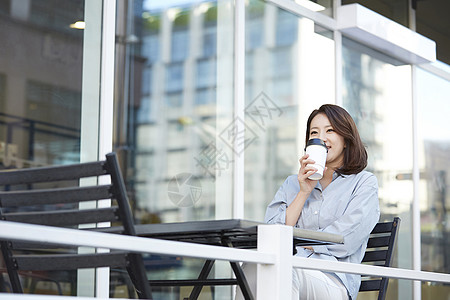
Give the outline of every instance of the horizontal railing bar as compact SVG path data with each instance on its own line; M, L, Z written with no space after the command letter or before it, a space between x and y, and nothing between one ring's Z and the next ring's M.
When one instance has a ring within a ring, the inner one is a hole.
M437 282L450 283L450 274L438 273L405 269L367 265L334 261L309 258L299 257L293 257L293 267L295 268L312 269L331 272L338 272L355 274L376 276L393 278L402 279Z
M68 296L47 295L27 294L22 294L4 293L0 293L0 299L3 300L110 300L110 298L90 297ZM129 298L114 298L114 300L126 300Z
M149 253L210 259L227 261L271 264L275 264L275 255L249 250L199 244L164 240L142 237L121 235L106 233L85 231L73 229L69 229L38 225L34 225L5 221L0 221L0 239L38 242L47 243L55 243L61 245L71 245L121 250L142 253Z
M275 254L263 253L257 251L199 244L164 240L132 236L128 236L105 233L60 228L38 225L25 224L6 221L0 221L0 239L38 242L45 243L55 243L63 245L73 245L121 250L144 253L148 253L220 260L227 261L245 262L265 264L276 264ZM376 276L412 280L450 283L450 274L438 273L388 267L384 267L350 263L299 257L293 256L292 261L293 267L298 268Z

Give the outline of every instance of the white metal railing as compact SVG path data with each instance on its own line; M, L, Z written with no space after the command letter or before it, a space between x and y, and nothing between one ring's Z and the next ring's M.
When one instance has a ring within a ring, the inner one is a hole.
M436 273L388 267L390 268L383 267L334 261L316 259L292 256L290 251L292 251L292 227L280 225L276 226L272 225L260 225L258 228L258 252L268 253L272 253L276 255L277 263L282 265L266 265L262 264L258 265L257 278L257 289L258 299L291 299L291 289L289 285L292 281L290 277L292 272L287 272L292 268L298 268L313 269L325 271L358 274L412 280L450 283L450 274ZM286 282L282 281L283 275ZM287 289L290 294L285 294ZM288 274L280 273L284 272Z
M292 274L291 268L300 268L315 269L327 271L370 275L412 280L450 283L450 274L428 272L395 268L389 268L357 264L330 261L292 256L292 227L280 225L258 225L258 247L257 251L172 241L160 240L151 238L137 237L59 228L45 226L25 224L5 221L0 221L0 238L10 240L32 241L77 246L82 246L139 252L181 256L219 260L257 263L257 289L258 299L291 299ZM0 299L19 299L14 294L0 294ZM40 299L38 295L31 295L30 300ZM93 298L76 298L81 300ZM24 299L22 294L20 299ZM54 297L58 299L62 297Z
M64 245L81 246L137 252L190 257L230 261L245 261L255 263L275 264L274 255L267 253L260 253L253 251L216 246L202 245L192 243L171 241L149 238L105 233L61 228L4 221L0 221L0 239L15 240L50 243L54 243Z
M44 295L19 294L4 293L0 293L0 299L5 300L109 300L109 298L102 298L96 297L98 298L88 297L66 296ZM125 298L114 298L114 300L128 300Z

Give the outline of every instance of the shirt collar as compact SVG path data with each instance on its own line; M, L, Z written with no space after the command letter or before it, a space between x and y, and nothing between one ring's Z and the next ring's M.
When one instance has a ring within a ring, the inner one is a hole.
M333 174L333 179L331 180L335 180L337 177L341 177L345 178L349 175L346 175L340 174L335 171Z
M340 177L345 178L350 175L346 175L340 174L335 171L334 173L333 171L332 183L336 178ZM316 183L315 189L320 190L318 191L322 191L322 187L319 180L317 180L317 185Z

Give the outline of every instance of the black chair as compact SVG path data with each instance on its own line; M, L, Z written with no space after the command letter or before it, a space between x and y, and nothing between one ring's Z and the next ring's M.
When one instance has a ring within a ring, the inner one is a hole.
M387 267L391 265L394 248L400 223L400 218L395 217L393 221L391 222L378 223L372 231L368 243L365 255L362 262L368 264ZM385 277L374 277L364 276L362 280L359 292L374 291L378 291L378 300L384 300L386 295L389 278Z
M134 224L124 183L115 153L106 154L106 160L94 162L60 166L24 169L0 172L0 184L4 191L0 192L0 216L2 220L77 229L88 224L96 224L109 221L113 226L104 229L96 228L91 230L136 236ZM24 271L32 271L41 276L47 272L57 272L61 273L82 268L96 268L101 267L126 268L139 298L144 299L152 299L151 288L147 279L142 256L135 253L120 252L80 254L75 246L71 249L66 246L8 241L0 241L3 257L9 277L12 291L16 293L23 293L23 287L19 278L19 274L24 275ZM84 201L111 199L111 207L104 208L80 209L78 205ZM98 184L98 179L105 176L110 178L110 184Z

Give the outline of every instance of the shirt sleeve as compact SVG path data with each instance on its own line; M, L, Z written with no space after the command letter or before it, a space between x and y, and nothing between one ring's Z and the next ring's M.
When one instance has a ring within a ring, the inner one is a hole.
M272 224L280 224L285 225L286 215L286 210L288 205L289 205L287 197L287 192L290 188L291 175L284 182L282 186L279 188L270 204L268 206L266 210L265 219L265 223Z
M371 231L378 221L380 215L378 195L378 184L375 176L372 173L370 176L357 185L353 193L348 206L343 215L326 227L321 230L325 232L340 234L344 236L344 244L338 245L314 246L313 248L315 253L330 255L340 258L346 257L353 254L366 244Z

